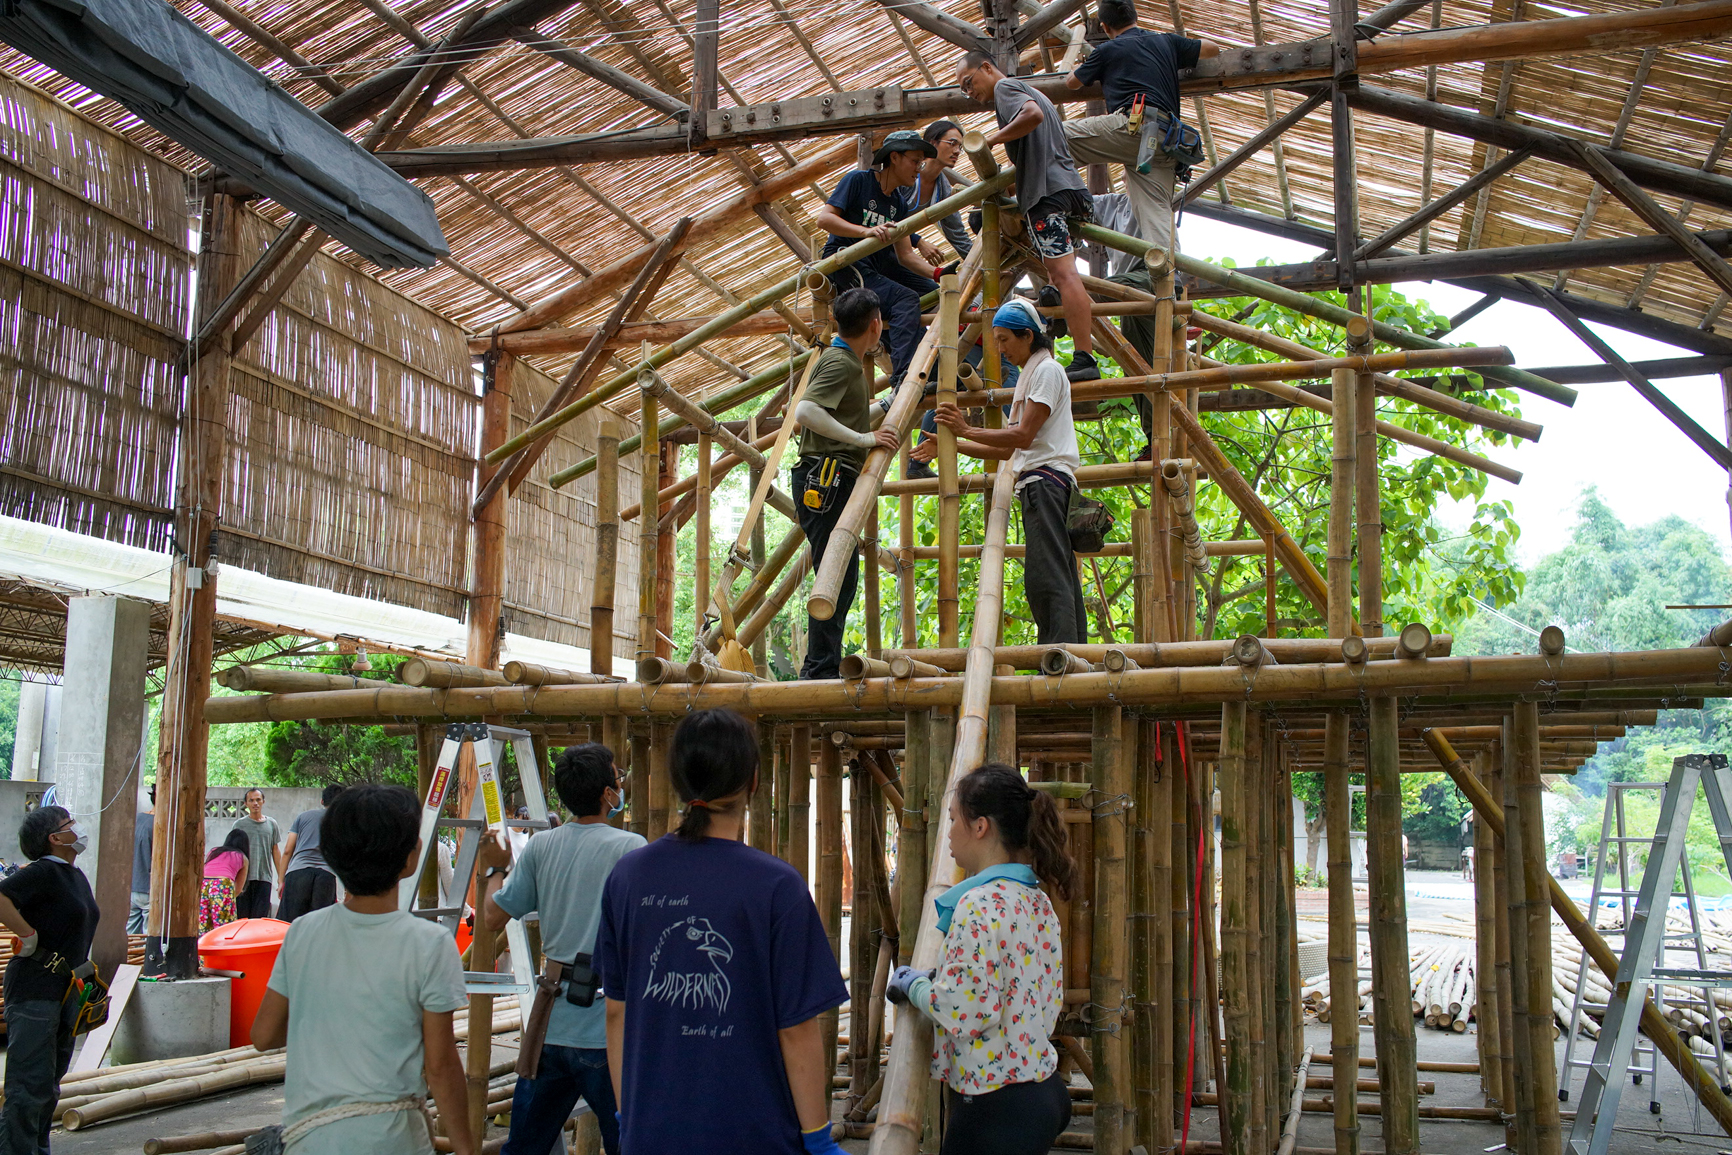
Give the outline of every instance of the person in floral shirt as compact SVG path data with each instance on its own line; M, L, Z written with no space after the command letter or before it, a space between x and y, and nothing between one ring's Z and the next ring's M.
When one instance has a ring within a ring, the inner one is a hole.
M1055 803L1029 786L1016 768L994 762L974 770L957 784L951 803L949 847L956 862L970 876L935 900L945 940L942 963L932 972L900 967L890 980L890 1001L909 1004L936 1025L931 1074L946 1083L949 1112L941 1155L1044 1155L1068 1123L1072 1109L1067 1086L1057 1075L1058 1055L1050 1039L1063 1007L1063 969L1059 923L1043 886L1068 899L1076 872Z

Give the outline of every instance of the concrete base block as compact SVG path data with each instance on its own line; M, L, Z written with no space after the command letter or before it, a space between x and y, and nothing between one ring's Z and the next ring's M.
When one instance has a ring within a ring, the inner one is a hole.
M231 979L218 977L206 977L175 982L139 981L123 1014L110 1047L110 1060L114 1065L199 1055L229 1049Z

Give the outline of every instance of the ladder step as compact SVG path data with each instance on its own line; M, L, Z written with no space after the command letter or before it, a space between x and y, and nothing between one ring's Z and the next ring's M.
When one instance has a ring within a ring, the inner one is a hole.
M487 825L484 819L461 819L440 817L437 822L437 827L444 828L485 829Z
M443 907L439 908L420 908L409 911L416 916L435 920L441 918L461 914L463 907Z
M1695 970L1667 969L1654 968L1651 972L1651 980L1690 986L1721 987L1732 987L1732 972Z

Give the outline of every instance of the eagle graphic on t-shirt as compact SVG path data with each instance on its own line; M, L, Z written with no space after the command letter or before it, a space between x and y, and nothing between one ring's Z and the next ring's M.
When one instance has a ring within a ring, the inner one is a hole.
M731 985L723 969L733 956L733 947L704 917L688 916L663 930L652 953L644 996L686 1009L712 1008L717 1014L725 1013L731 992Z

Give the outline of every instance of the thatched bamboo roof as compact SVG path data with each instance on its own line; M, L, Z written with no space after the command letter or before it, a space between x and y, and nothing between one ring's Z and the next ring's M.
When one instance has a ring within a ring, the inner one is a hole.
M772 147L460 178L424 178L452 247L454 264L383 274L380 279L475 333L629 251L677 220L734 197L751 177L768 175L835 145L822 139ZM1383 86L1695 168L1709 162L1724 143L1732 51L1724 42L1611 52L1574 58L1455 64L1378 77ZM959 51L868 0L733 0L723 5L720 63L723 106L887 84L916 88L948 83ZM379 0L176 0L185 12L300 98L315 106L387 65L410 47L408 31L436 40L462 17L466 4L416 3L393 10ZM512 40L472 60L407 143L416 146L597 132L667 123L664 116L611 88ZM1428 227L1422 244L1430 252L1652 233L1579 171L1534 158ZM1486 146L1363 113L1357 116L1361 235L1373 236L1489 164ZM688 91L695 0L578 0L539 29L675 96ZM693 248L651 308L656 317L708 315L797 268L796 257L755 217L742 211L738 225ZM1219 187L1232 204L1332 229L1331 153L1327 109L1302 122L1284 137L1280 163L1269 149L1230 175ZM1568 273L1571 292L1712 330L1721 325L1725 296L1692 264L1672 264ZM1328 6L1319 0L1214 5L1172 0L1166 8L1145 2L1142 20L1239 46L1328 36ZM1300 100L1288 91L1243 90L1198 101L1214 155L1224 155ZM1568 8L1519 0L1440 0L1402 25L1403 30L1631 10L1619 0L1590 0ZM121 108L14 54L0 63L195 173L202 163L141 125ZM747 372L772 364L783 345L760 336L715 343L713 353ZM725 365L687 357L673 378L682 391L699 392L732 377ZM782 216L809 235L819 196L805 187L779 203ZM1732 213L1688 207L1690 228L1724 228ZM972 21L981 18L976 0L952 0L936 5ZM318 75L283 60L283 51L312 63ZM1669 211L1685 208L1675 197L1655 194ZM590 306L589 319L604 312L612 297ZM555 373L567 357L538 361Z

